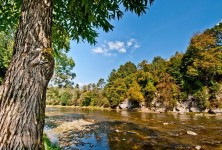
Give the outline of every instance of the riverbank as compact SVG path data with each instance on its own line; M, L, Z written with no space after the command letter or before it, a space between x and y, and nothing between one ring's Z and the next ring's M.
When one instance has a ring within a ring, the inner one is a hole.
M213 108L213 110L208 109L204 111L200 111L196 108L197 109L192 108L193 111L188 110L190 109L184 109L183 107L182 111L177 111L180 109L176 108L172 111L165 111L165 109L163 108L158 108L158 109L154 107L152 108L143 107L141 108L130 108L132 109L124 108L122 109L118 107L114 109L113 109L109 107L107 108L95 106L83 106L85 107L77 106L71 106L53 105L48 105L45 107L50 108L70 108L81 109L98 110L106 110L111 111L109 110L124 111L133 111L137 112L152 113L168 113L185 114L193 114L207 116L222 115L222 109L217 109L216 112Z
M86 109L90 109L95 110L93 109L98 110L113 110L113 109L109 107L105 108L106 107L91 106L69 106L55 105L46 105L46 107L51 108L49 107L54 108L77 108Z
M93 119L85 118L86 117L82 115L78 115L72 114L74 115L68 115L60 116L62 115L56 116L50 116L46 117L45 124L45 128L44 132L51 144L47 144L56 146L55 145L61 149L67 150L72 149L76 150L79 149L93 149L94 146L95 148L95 140L98 141L102 142L103 135L99 135L109 129L103 124L98 123L97 121ZM65 107L61 107L57 106L52 108L63 108ZM74 108L72 107L66 107L69 108Z

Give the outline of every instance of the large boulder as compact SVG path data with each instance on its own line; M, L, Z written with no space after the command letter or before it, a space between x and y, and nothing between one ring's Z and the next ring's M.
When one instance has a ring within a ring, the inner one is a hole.
M122 109L131 109L139 106L139 103L138 102L127 99L124 100L124 101L119 104L119 108Z
M174 106L173 112L175 112L184 113L189 112L190 105L190 101L185 102L181 103L177 102L175 108Z
M212 108L207 112L211 114L222 113L222 108Z
M190 107L189 110L189 112L201 112L201 110L199 108L195 107Z

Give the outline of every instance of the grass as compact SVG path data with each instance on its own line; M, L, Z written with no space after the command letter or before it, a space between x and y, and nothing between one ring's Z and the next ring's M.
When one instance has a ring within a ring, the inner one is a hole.
M43 139L45 150L61 150L61 148L56 144L51 143L51 142L45 134L44 133Z

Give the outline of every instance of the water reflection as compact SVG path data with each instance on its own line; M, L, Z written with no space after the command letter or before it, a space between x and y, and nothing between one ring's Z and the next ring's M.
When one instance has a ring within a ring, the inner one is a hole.
M78 139L78 143L82 142L84 144L75 144L70 148L87 149L110 150L141 149L193 149L197 146L201 146L202 149L222 149L222 116L208 116L204 114L190 114L186 115L182 114L152 113L147 113L123 111L107 110L97 110L74 108L47 108L46 114L48 115L47 126L54 121L61 124L65 122L71 122L74 120L94 120L91 124L85 125L84 128L91 130L86 133L83 133L88 135ZM73 136L70 134L82 133L76 130L75 131L70 128L65 136ZM192 131L198 134L196 136L188 135L186 131ZM56 136L55 134L51 136Z

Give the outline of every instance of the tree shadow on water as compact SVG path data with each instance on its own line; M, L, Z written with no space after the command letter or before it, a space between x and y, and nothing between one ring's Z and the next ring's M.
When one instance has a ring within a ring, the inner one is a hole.
M132 122L116 121L96 121L92 119L87 119L87 117L82 114L68 114L64 115L60 115L50 116L45 119L53 123L57 122L57 126L63 124L67 123L67 126L72 125L73 127L67 129L60 134L58 138L58 142L63 149L74 149L111 150L163 150L184 150L195 149L196 144L189 141L187 143L184 139L192 140L199 137L189 137L185 132L185 130L183 134L178 134L177 130L166 132L166 130L161 129L166 127L161 124L159 127L151 127L147 124L146 126L138 124ZM204 149L204 147L201 148Z
M99 127L97 131L94 131L94 133L97 137L101 136L102 139L104 134L105 134L108 149L115 150L137 150L135 149L142 150L159 150L166 149L173 150L171 149L180 150L186 150L193 149L194 146L180 142L181 141L172 140L172 138L167 138L166 133L161 132L157 129L152 129L148 127L144 127L144 126L132 123L117 121L102 121L104 122L100 122L90 125L91 126L97 126ZM98 144L97 146L94 142L96 148L94 149L100 149Z

